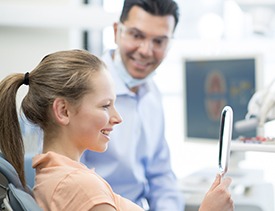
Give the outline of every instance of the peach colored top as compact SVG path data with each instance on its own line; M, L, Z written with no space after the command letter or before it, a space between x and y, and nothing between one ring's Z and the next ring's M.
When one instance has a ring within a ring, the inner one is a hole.
M109 184L102 178L96 174L94 170L89 169L81 163L74 161L67 157L53 152L49 152L45 154L36 155L33 159L33 166L36 170L36 174L34 190L34 195L37 202L44 211L58 211L67 210L82 211L89 210L95 206L103 203L111 205L118 211L141 211L143 209L127 199L113 192Z

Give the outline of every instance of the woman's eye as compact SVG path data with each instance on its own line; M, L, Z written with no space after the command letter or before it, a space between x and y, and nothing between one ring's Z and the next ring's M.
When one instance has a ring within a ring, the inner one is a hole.
M103 108L108 109L110 106L110 104L106 104L108 105L104 105Z

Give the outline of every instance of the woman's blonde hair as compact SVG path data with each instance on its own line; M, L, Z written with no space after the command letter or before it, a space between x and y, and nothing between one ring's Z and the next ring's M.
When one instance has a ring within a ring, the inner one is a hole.
M24 74L22 73L12 74L8 76L0 82L0 103L1 107L0 112L0 150L5 157L15 168L23 185L26 185L24 173L24 146L22 136L18 119L18 115L16 105L16 95L19 88L22 84L30 85L27 95L22 99L21 108L25 116L29 121L38 126L45 131L50 131L55 129L55 124L51 117L50 108L55 98L60 97L64 98L76 106L86 93L93 91L93 87L90 81L92 74L106 68L105 64L97 57L84 50L69 50L67 51L61 51L50 54L44 57L35 69L29 73Z

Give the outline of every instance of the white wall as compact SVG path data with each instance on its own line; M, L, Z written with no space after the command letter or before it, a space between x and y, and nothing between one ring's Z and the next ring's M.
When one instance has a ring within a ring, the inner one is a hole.
M0 27L0 47L1 68L0 77L2 78L9 73L16 72L24 72L31 71L39 62L46 54L59 50L66 49L70 48L69 35L68 30L62 29L25 28L11 27Z

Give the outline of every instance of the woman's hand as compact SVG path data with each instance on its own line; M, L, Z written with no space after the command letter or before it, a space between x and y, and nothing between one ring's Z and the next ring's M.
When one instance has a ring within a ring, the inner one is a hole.
M225 178L223 179L218 173L216 177L216 178L208 192L206 194L203 201L202 202L199 211L233 211L234 209L234 204L229 191L228 188L231 183L231 178Z

